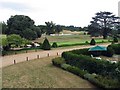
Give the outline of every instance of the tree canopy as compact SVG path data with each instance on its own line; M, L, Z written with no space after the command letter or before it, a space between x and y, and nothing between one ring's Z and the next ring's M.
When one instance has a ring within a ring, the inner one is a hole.
M95 32L103 36L104 39L106 39L108 35L115 26L116 23L120 23L118 21L119 17L116 17L113 13L109 12L107 12L103 11L105 12L100 12L96 13L96 16L92 18L93 20L92 22L91 20L91 25L89 27L89 32L91 33L95 33Z
M12 16L8 19L10 20L7 20L7 25L8 27L6 35L7 34L8 35L13 34L17 34L24 38L29 39L31 40L32 38L32 40L37 38L40 37L41 37L41 32L40 28L34 25L34 21L29 17L24 15L14 15L16 16ZM27 35L30 34L32 35ZM28 30L29 28L29 32Z

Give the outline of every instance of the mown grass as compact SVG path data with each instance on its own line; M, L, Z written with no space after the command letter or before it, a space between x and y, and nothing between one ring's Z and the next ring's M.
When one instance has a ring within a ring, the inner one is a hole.
M61 46L59 45L70 44L68 45L72 44L76 44L85 43L86 41L90 42L91 40L91 39L90 35L83 35L75 34L77 35L72 34L74 35L59 36L46 36L51 44L54 42L57 42L58 45ZM95 38L96 42L98 43L102 43L109 42L107 41L111 38L105 39L107 40L103 39L102 38L102 37L97 38L99 37ZM45 38L43 35L42 37L34 41L38 42L43 43L43 42Z
M57 44L59 48L62 47L75 46L84 45L88 45L90 43L91 39L92 38L88 35L78 34L73 34L73 35L59 36L46 36L48 39L51 45L54 43L52 42L57 42ZM14 50L8 51L7 50L6 55L19 54L20 53L33 52L41 50L40 48L26 48L24 49L18 50ZM102 37L97 38L99 37L95 38L96 43L106 43L110 42L108 40L111 38L105 39L107 40L100 38ZM36 42L43 43L43 42L45 38L43 35L42 37L34 41ZM86 43L87 40L88 43Z
M13 65L6 67L3 68L2 73L3 71L2 76L3 77L2 80L3 88L96 88L96 87L92 85L92 84L85 80L77 76L63 70L56 67L52 65L51 60L56 57L46 57L48 58L43 58L35 60L27 61L29 62L24 62Z

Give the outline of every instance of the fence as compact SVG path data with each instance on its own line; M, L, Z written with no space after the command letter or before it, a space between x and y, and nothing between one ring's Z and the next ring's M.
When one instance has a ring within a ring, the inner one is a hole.
M50 55L50 53L48 53L44 56L46 57L55 56L57 55L57 56L61 54L57 52L56 51L56 55ZM40 55L37 54L35 58L33 59L40 59L41 58ZM33 60L28 57L27 58L26 56L25 61ZM13 61L13 64L16 64L17 62L17 60L15 58Z

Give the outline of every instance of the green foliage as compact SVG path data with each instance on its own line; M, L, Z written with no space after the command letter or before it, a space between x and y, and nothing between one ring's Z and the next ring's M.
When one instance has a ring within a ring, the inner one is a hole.
M35 40L37 37L37 33L34 31L28 28L25 30L24 29L22 36L25 38L29 40Z
M116 79L113 79L109 77L105 76L97 75L89 74L85 74L84 77L86 79L97 86L101 88L120 88L119 84L120 84Z
M7 34L8 32L8 30L7 32L8 28L6 24L4 23L6 22L1 22L3 23L0 23L2 27L2 34Z
M65 59L66 63L77 67L81 69L87 70L89 73L94 73L98 74L105 75L109 73L114 72L116 68L116 64L111 64L111 63L104 60L98 60L88 57L90 56L80 55L82 54L78 55L71 52L63 52L62 55L63 58Z
M112 14L114 13L103 11L105 12L100 12L102 11L98 12L97 12L95 16L96 17L92 17L93 21L91 21L91 24L89 29L90 35L92 33L93 34L97 32L98 34L103 36L103 39L106 39L109 33L111 32L112 28L113 27L117 26L113 24L117 23L114 21L119 19L119 17L117 17L114 15Z
M109 46L108 45L107 50L108 51L102 52L102 55L109 57L112 57L114 53L114 50Z
M14 15L16 16L12 16L8 19L10 20L7 20L7 28L8 26L7 33L5 34L9 35L12 34L16 34L20 35L20 36L30 40L33 40L39 37L41 37L41 31L39 27L34 25L34 22L30 17L22 15Z
M57 48L58 46L56 42L55 41L52 45L53 48Z
M108 46L111 47L114 51L115 54L120 54L120 44L113 44Z
M11 47L11 45L15 45L17 47L21 45L22 43L22 39L19 35L13 34L9 35L8 34L7 41L8 39L8 43Z
M60 25L56 25L55 28L55 32L59 34L62 30L62 27Z
M50 50L51 48L51 46L47 38L46 37L42 45L42 49L45 50Z
M0 45L3 46L7 46L8 45L7 36L5 35L0 35L1 40L0 41Z
M84 42L87 44L89 44L89 42L87 41Z
M45 22L46 26L46 31L47 29L46 34L49 35L55 33L55 25L52 21L50 22Z
M84 48L86 49L80 49L69 51L71 52L78 55L82 54L85 55L90 55L89 51L88 53L89 48Z
M118 42L118 41L117 37L114 37L113 40L113 42Z
M90 42L90 45L95 45L96 43L94 39L93 38Z
M61 67L61 65L65 63L65 60L63 58L60 57L52 59L53 66L54 65L60 67Z

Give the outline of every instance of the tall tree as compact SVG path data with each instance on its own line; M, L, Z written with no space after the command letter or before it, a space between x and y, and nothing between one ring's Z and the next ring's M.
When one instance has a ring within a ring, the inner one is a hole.
M102 34L104 39L106 39L108 35L108 32L109 34L111 30L114 26L114 23L117 23L117 21L119 18L114 15L112 14L114 13L108 12L107 12L103 11L105 12L100 12L96 13L96 16L92 18L94 20L92 21L91 22L91 26L98 29L102 30Z
M56 25L55 28L55 33L59 33L58 34L62 31L62 27L60 25Z
M7 34L8 33L7 29L8 31L8 28L5 22L2 22L0 23L2 27L2 34Z
M16 16L12 16L8 19L10 20L7 20L8 29L7 32L8 30L8 35L11 34L17 34L21 36L26 38L25 34L26 36L25 32L24 34L25 30L30 29L32 30L33 25L34 27L34 22L30 17L22 15L14 15ZM31 37L32 39L32 36Z
M47 31L46 32L47 36L48 35L55 33L55 25L52 21L50 22L45 22Z

